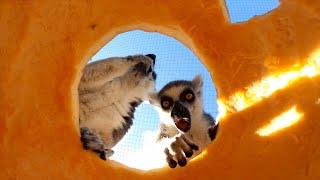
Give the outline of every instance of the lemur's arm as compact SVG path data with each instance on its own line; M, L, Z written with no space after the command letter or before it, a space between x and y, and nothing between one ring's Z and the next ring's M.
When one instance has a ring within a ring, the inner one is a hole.
M173 125L161 123L160 126L160 130L157 136L157 140L158 142L162 140L164 138L171 138L179 134L179 132L175 126Z
M83 75L80 81L79 88L80 92L82 90L90 90L95 89L100 87L107 82L111 80L124 74L133 65L132 61L128 61L127 58L108 58L110 59L106 59L94 62L87 65L83 71Z

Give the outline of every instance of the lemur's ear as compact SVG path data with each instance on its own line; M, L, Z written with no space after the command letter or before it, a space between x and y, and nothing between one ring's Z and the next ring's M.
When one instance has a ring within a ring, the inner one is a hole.
M152 93L149 93L149 100L150 104L155 105L159 105L159 100L158 93L154 92L150 92Z
M196 76L195 76L192 81L193 86L197 94L201 94L203 84L203 80L201 75L200 74Z
M155 64L156 56L155 54L148 54L144 56L150 57L153 61L153 64Z

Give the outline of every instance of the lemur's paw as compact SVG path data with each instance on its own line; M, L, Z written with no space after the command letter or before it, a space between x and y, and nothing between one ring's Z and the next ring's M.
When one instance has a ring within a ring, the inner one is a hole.
M149 65L145 63L141 62L138 63L134 66L133 71L134 71L138 74L139 72L140 74L146 76L149 71L153 71L152 70L151 64Z
M151 54L149 54L145 56L149 56L147 57L151 58L152 61L147 60L145 61L139 62L133 66L133 71L136 77L142 78L149 80L153 80L152 81L156 79L156 73L154 71L155 57L156 59L155 55ZM146 78L143 77L148 77Z
M212 142L214 140L217 134L217 132L219 128L219 124L215 124L217 125L213 125L208 128L208 134Z
M105 160L113 154L113 150L105 148L105 145L103 141L100 136L91 131L90 129L86 127L82 127L80 130L81 134L81 139L83 146L83 148L87 150L91 150L97 153L101 159Z
M186 165L188 160L186 159L191 157L193 157L192 156L194 152L195 151L199 150L199 147L192 142L192 141L188 139L183 135L176 137L175 141L171 143L170 147L165 149L164 153L166 154L166 160L170 168L174 168L178 165L177 164L182 167Z

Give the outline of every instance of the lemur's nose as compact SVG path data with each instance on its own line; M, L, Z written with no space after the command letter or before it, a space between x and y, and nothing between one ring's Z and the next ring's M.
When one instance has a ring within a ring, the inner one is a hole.
M190 116L189 114L189 110L185 107L178 101L176 101L173 106L173 108L171 112L171 116L175 115L179 117L186 117Z
M186 132L190 130L191 126L191 119L189 110L185 107L178 101L176 101L173 106L173 108L171 112L171 117L172 117L177 128L184 132Z

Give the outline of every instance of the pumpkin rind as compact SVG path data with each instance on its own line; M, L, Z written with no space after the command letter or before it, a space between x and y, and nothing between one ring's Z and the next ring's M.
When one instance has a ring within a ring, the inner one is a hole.
M19 1L5 0L0 3L0 67L1 71L0 82L0 179L42 179L46 178L55 179L151 179L223 179L320 179L320 125L320 78L318 74L296 78L291 83L243 109L236 109L234 103L230 98L236 93L248 91L248 87L266 77L300 68L309 63L311 54L320 52L320 1L310 0L283 0L278 8L263 16L258 16L244 23L232 24L228 22L226 9L222 0L209 1L201 0L168 1L122 0L113 1L96 0L80 1L76 0L34 1ZM216 139L204 153L186 167L173 170L166 168L145 172L128 168L111 161L105 163L89 152L82 149L79 136L78 123L78 110L77 85L81 75L81 71L88 59L115 35L132 29L140 29L148 31L156 31L175 37L195 52L212 74L218 91L220 101L226 106L228 115L221 117L220 129ZM299 122L268 136L259 136L256 131L293 106L303 115ZM320 54L317 63L310 65L319 70L320 65Z

